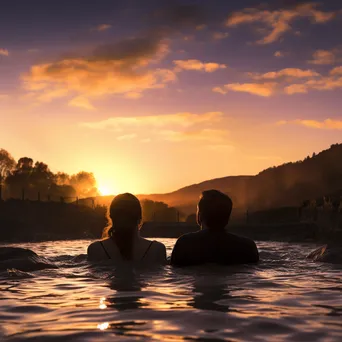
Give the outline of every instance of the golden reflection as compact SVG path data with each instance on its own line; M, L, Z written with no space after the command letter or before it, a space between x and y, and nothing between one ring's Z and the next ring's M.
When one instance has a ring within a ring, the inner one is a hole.
M99 324L97 326L98 329L103 330L104 330L108 329L109 325L109 323L107 322Z
M106 309L107 307L107 305L105 303L106 298L104 297L103 296L100 300L100 303L99 308L102 309Z

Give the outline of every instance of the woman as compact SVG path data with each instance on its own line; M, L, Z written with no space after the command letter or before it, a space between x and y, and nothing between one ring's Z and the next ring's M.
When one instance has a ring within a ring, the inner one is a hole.
M166 248L162 243L145 239L140 236L139 231L141 225L142 215L142 210L139 200L132 194L127 193L116 196L113 200L109 209L109 220L113 223L105 229L103 235L104 239L93 243L88 248L88 260L95 261L112 260L117 262L126 261L137 263L162 264L166 264Z

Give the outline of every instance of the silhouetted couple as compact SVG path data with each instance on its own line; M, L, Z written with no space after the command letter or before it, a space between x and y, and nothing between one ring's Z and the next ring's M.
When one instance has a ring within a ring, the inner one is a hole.
M259 258L258 250L253 240L226 232L232 209L232 201L228 196L216 190L209 190L202 193L197 209L197 221L201 229L200 231L183 235L177 241L172 251L171 264L177 266L186 266L213 263L228 265L233 264L244 264L258 262ZM141 226L142 212L139 200L131 194L126 193L116 196L113 200L109 209L109 217L112 223L104 232L104 239L93 243L88 248L88 259L95 261L101 261L111 259L118 262L124 261L133 263L162 264L167 264L165 245L159 242L148 240L140 236L139 231Z

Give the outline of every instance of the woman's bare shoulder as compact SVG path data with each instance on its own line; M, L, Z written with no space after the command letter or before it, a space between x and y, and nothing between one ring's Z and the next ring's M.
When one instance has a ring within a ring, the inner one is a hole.
M154 240L153 241L154 248L164 250L162 249L166 249L165 245L162 243L158 241Z
M88 247L87 251L88 259L95 260L101 258L102 258L103 251L103 247L100 245L106 241L104 240L97 240L99 241L92 242Z

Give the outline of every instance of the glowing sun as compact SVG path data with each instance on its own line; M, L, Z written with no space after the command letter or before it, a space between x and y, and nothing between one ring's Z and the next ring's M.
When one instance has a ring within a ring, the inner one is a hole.
M111 195L113 194L113 190L109 187L105 185L102 185L98 186L98 189L101 195L104 196Z

